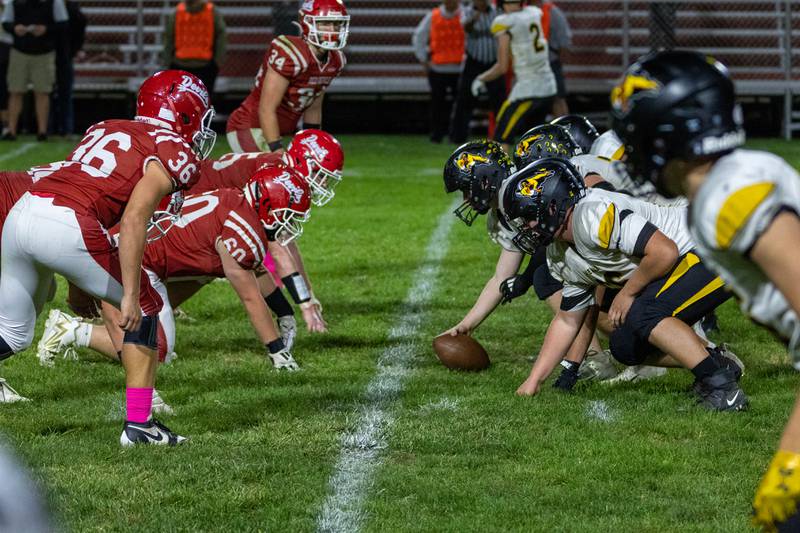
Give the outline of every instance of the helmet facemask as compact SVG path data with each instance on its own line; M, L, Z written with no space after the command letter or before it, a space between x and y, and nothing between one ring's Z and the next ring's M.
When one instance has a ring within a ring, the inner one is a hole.
M306 27L308 42L313 45L325 50L338 50L343 49L346 45L349 32L350 15L330 14L328 15L303 15L302 22ZM338 25L338 29L330 30L323 30L318 26L328 24L335 26ZM327 39L323 38L326 36L330 37Z
M285 246L303 234L303 225L308 219L308 213L304 213L288 208L280 208L282 209L271 210L269 218L270 223L262 222L263 223L269 237L283 246Z
M216 138L216 133L211 127L212 122L215 115L215 109L212 107L206 111L201 120L199 129L192 137L192 148L201 159L207 159L211 153L215 144Z
M183 191L176 191L170 195L168 202L164 205L160 204L158 209L154 212L147 224L146 235L146 242L149 243L155 242L165 236L180 218L184 199Z
M325 168L317 161L312 157L306 155L306 165L308 169L308 173L306 179L311 189L311 202L317 206L322 206L328 203L335 195L335 188L342 179L342 172L339 170L331 171Z

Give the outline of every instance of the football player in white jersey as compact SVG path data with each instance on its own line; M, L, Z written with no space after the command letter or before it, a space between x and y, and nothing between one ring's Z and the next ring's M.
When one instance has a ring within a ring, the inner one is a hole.
M517 136L532 126L543 122L552 105L552 101L557 91L555 78L550 66L548 54L548 44L542 29L542 10L535 6L522 7L520 0L498 0L497 5L504 11L494 19L491 29L497 40L497 61L490 69L477 76L472 85L472 92L476 97L486 91L486 83L505 75L512 61L516 81L507 99L498 112L494 139L504 145L504 149L509 152Z
M534 395L559 363L564 367L557 386L576 382L579 363L588 344L588 336L579 335L586 319L594 320L600 307L606 309L613 328L610 337L610 350L616 359L626 365L680 366L691 370L696 379L694 389L704 407L718 411L739 410L747 406L747 399L737 382L743 369L740 361L723 349L710 347L689 326L730 297L721 280L708 270L693 251L694 245L685 224L685 208L660 206L619 193L586 188L577 169L563 158L546 158L533 163L504 182L499 193L503 211L520 229L513 243L528 253L547 244L548 265L553 275L563 281L561 308L548 329L540 353L528 378L516 391L522 395Z
M705 262L721 276L736 294L743 310L752 320L773 330L785 340L795 367L800 369L800 265L796 255L800 245L800 175L781 158L766 152L741 149L745 139L740 110L735 100L734 86L725 67L707 56L687 51L670 51L645 56L629 67L618 86L612 91L613 127L625 144L630 175L655 184L663 194L684 194L690 199L690 229ZM755 524L769 531L799 531L800 527L797 505L800 500L800 405L799 401L795 406L772 461L758 489L753 503Z

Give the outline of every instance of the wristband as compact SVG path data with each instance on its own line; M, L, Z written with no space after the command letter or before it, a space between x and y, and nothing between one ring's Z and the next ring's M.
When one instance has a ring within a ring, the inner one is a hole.
M284 350L285 349L285 345L282 339L279 336L276 340L266 343L265 347L266 346L270 354L274 354Z
M304 129L321 129L321 124L319 123L308 123L304 122L303 125Z
M571 361L565 359L560 362L560 365L565 369L571 372L577 372L579 367L580 367L580 364L575 362Z
M274 152L283 148L282 143L282 142L279 138L278 140L268 143L268 147L270 151L270 152Z
M311 300L311 295L303 277L299 273L295 272L288 276L281 278L282 281L286 287L295 303L298 304L302 304Z

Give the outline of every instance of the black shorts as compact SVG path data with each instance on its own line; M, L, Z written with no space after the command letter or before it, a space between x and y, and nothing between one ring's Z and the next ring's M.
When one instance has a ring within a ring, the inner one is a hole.
M552 106L553 96L547 97L525 99L513 101L506 100L501 107L497 117L493 140L506 144L515 144L518 137L531 128L543 123Z
M560 59L558 59L550 62L551 69L553 73L556 82L557 92L556 96L563 98L567 97L567 94L563 69Z
M641 364L647 356L658 351L648 341L651 332L664 318L675 317L687 324L692 325L727 300L732 295L724 286L722 280L704 265L696 254L689 252L683 256L669 274L649 284L640 295L636 297L628 313L625 323L611 333L610 346L612 353L619 361L629 365Z

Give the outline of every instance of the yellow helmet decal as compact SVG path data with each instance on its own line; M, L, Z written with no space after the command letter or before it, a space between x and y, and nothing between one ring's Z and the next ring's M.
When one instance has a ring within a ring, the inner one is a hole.
M521 156L528 152L530 145L543 136L541 134L537 134L523 139L517 144L516 149L516 155Z
M537 173L533 176L519 183L519 194L528 197L533 196L534 192L539 191L541 187L539 181L554 174L553 170L543 169L538 169Z
M611 103L613 107L622 111L628 111L630 101L633 96L641 92L656 89L660 86L658 82L645 76L634 74L626 74L621 83L613 88L611 92Z
M456 163L459 168L464 171L468 171L477 163L485 163L489 161L486 157L476 154L472 154L465 152L457 159Z

